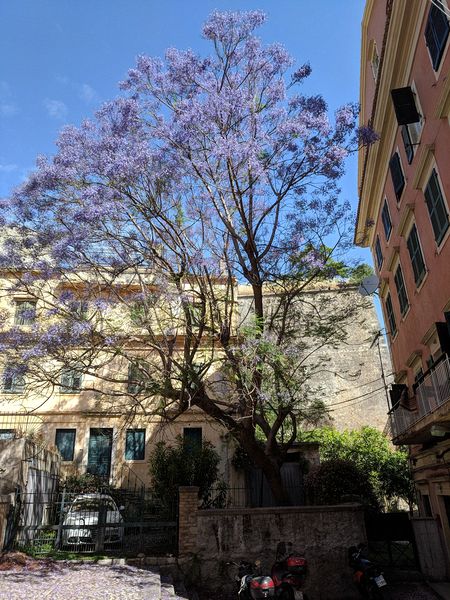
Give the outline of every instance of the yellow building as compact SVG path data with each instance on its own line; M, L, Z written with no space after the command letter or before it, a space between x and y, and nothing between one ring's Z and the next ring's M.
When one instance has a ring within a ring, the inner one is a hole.
M20 275L21 285L17 285L17 273L3 274L1 300L4 329L12 328L36 337L26 374L9 369L7 356L3 357L3 387L0 399L0 438L26 433L50 446L56 446L62 456L62 475L89 473L101 475L116 486L137 487L149 484L148 458L157 441L174 441L178 435L195 442L208 439L220 454L222 475L229 485L242 485L242 475L233 470L232 461L236 445L228 431L196 407L185 406L180 411L175 399L163 401L147 387L147 371L154 377L160 372L162 382L168 369L172 378L182 374L176 371L177 354L185 351L186 336L196 332L196 311L202 311L201 292L188 282L182 290L191 303L192 322L188 325L175 299L180 296L165 289L161 294L148 274L116 276L104 271L102 281L88 272L42 282L37 278L30 283ZM314 351L320 354L320 364L308 389L323 399L330 411L323 422L346 430L370 424L383 430L386 425L385 375L389 379L390 366L382 338L373 343L379 326L373 304L364 304L358 317L346 324L345 343L325 345L321 342ZM59 341L52 356L45 354L35 356L40 336L47 336L66 314L70 317L72 340L73 328L95 319L95 338L90 340L90 347L74 347ZM221 348L215 336L206 331L196 352L196 365L207 370L208 392L219 401L229 395L229 386L220 376ZM303 292L303 303L316 311L345 309L345 303L359 301L355 286L344 290L337 286L321 286ZM251 293L248 287L235 284L233 308L217 307L229 314L231 335L247 324L252 313ZM224 283L216 281L216 298L225 297ZM265 296L269 307L274 292L267 289ZM117 294L118 302L108 302L111 293ZM34 335L34 329L40 322L46 325ZM151 330L145 327L146 322L152 322ZM164 355L157 354L164 346Z

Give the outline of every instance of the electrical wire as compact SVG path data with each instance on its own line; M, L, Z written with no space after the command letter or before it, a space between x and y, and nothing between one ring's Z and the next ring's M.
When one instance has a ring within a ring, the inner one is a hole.
M329 407L331 407L349 403L355 401L365 398L374 394L377 392L385 389L385 386L381 386L381 387L352 398L327 405Z

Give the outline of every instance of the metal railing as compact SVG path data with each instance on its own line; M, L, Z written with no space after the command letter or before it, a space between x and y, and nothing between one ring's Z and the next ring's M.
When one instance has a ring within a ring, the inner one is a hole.
M154 496L152 490L143 490L138 494L122 489L107 488L87 493L70 492L64 489L46 493L22 493L18 491L8 517L9 533L7 541L8 549L18 549L37 556L64 556L68 554L101 553L130 555L134 556L138 553L157 555L176 552L178 535L177 517L178 497L171 498L164 502Z
M404 433L423 418L433 413L450 399L450 357L446 356L433 367L429 371L416 386L415 392L417 407L416 411L411 411L399 406L391 412L391 424L394 439Z

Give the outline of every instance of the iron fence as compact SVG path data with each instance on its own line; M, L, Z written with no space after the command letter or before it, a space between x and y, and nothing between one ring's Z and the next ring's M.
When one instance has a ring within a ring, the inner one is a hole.
M150 555L176 554L178 537L177 516L178 498L162 501L153 495L151 490L142 489L138 494L128 490L107 488L87 493L79 493L69 492L65 489L51 493L17 493L14 508L10 517L10 536L9 546L36 555L49 555L66 552L75 553L119 553L123 555L135 555L139 553Z

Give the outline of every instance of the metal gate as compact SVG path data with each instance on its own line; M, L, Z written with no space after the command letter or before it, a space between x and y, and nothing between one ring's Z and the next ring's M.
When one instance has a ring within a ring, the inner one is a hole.
M64 490L48 493L23 493L17 492L14 513L11 518L14 525L14 533L10 546L38 556L73 553L116 554L131 556L141 553L148 555L177 554L178 528L177 512L178 506L178 498L162 501L154 496L150 490L142 490L137 493L126 490L106 488L87 493L75 493Z
M404 512L396 513L366 513L365 519L369 548L370 557L378 564L385 567L390 567L408 569L419 569L419 565L413 528L408 513Z

